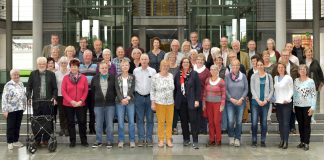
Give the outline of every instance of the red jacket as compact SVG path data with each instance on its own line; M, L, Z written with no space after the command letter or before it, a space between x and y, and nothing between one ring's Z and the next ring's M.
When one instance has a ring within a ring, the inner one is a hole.
M88 91L88 85L87 78L83 75L81 75L80 79L77 84L74 84L70 81L69 76L70 75L65 75L62 82L62 91L63 101L63 105L69 107L73 107L71 103L72 99L73 100L77 102L81 100L82 102L83 100L82 106L85 106L85 101L87 97Z

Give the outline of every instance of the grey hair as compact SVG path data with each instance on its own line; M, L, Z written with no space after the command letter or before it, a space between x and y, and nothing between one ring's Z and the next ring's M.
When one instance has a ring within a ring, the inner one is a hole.
M220 69L217 65L213 64L210 68L210 70L213 69L219 70Z
M233 40L231 43L232 47L235 43L239 43L237 44L240 45L240 41L236 40Z
M58 63L60 64L64 62L68 63L69 61L67 57L66 56L63 56L59 59Z
M107 48L108 49L104 49L102 53L103 55L107 53L108 55L108 52L111 56L111 50Z
M11 76L15 73L20 73L20 70L18 69L11 69L10 72L10 76Z
M42 62L47 63L47 58L45 57L38 57L36 61L37 64L40 64Z

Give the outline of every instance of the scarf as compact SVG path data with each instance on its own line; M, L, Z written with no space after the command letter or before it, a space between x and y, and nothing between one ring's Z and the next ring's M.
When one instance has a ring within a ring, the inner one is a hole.
M100 75L101 79L106 80L107 80L108 76L108 74L105 75L101 74Z
M185 83L188 81L190 73L191 73L192 69L189 69L187 73L182 69L181 71L180 69L180 79L181 91L184 96L185 96L186 93L185 88Z
M231 79L236 82L241 80L243 77L242 73L239 71L239 72L236 76L232 71L231 74Z
M80 79L81 75L79 72L76 74L72 74L70 71L69 76L70 81L74 84L77 84Z

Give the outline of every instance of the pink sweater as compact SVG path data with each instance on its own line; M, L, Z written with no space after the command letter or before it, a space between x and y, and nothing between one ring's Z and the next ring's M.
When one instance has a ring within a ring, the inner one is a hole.
M73 100L77 102L81 100L83 101L82 106L85 106L85 101L87 97L88 91L88 85L87 78L83 75L81 75L80 79L77 84L74 84L70 81L69 76L70 75L65 75L62 82L62 91L63 101L63 105L69 107L73 107L71 103L72 99Z

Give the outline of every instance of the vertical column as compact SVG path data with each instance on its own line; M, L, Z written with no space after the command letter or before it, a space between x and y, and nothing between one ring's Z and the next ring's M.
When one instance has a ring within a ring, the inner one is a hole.
M178 5L174 7L177 9L177 16L180 17L178 18L182 20L182 16L185 16L185 9L186 3L185 5L186 1L184 0L179 0L174 2L178 3L176 4ZM178 29L178 39L180 43L180 48L182 43L185 39L184 34L184 26L179 26Z
M10 78L9 73L12 68L12 1L10 0L6 0L6 48L6 64L7 80L11 79Z
M141 26L140 28L139 26L139 33L140 43L140 47L144 49L144 53L145 52L151 49L148 47L147 49L146 42L147 38L146 40L147 36L146 38L146 28Z
M314 58L318 60L320 59L320 39L318 35L320 35L320 7L321 5L319 0L313 0L313 48Z
M33 20L32 24L33 42L33 67L35 70L36 66L36 61L37 57L42 56L43 40L43 1L41 0L33 0Z
M185 39L184 34L184 27L180 26L179 28L178 26L178 39L180 43L180 49L181 47L181 46Z
M286 42L286 0L276 0L276 47L278 51L280 51L285 48L284 47Z

